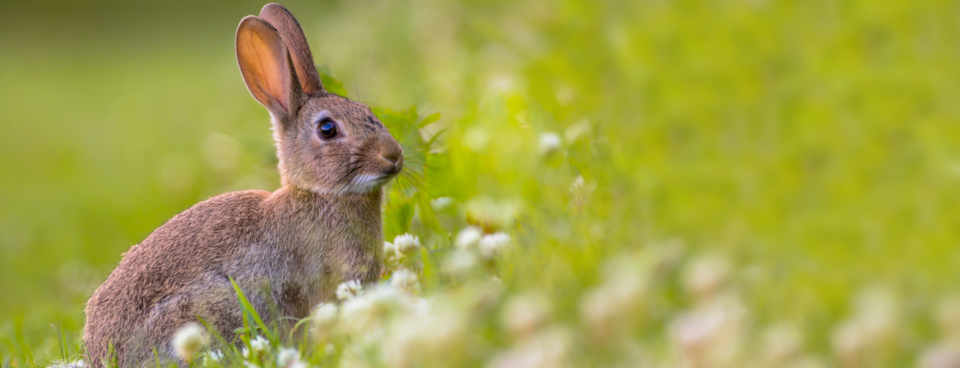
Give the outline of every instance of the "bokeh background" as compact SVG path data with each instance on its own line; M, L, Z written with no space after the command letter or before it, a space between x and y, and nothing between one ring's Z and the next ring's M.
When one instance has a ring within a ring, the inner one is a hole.
M420 202L386 210L388 240L405 230L417 235L438 260L471 216L496 218L517 249L500 266L499 275L508 293L537 288L555 304L552 320L579 325L578 295L601 281L608 257L666 248L680 259L633 313L644 316L630 337L648 357L683 355L685 340L670 337L683 313L697 304L696 277L714 277L742 303L750 321L743 340L762 339L764 327L787 325L800 332L800 350L822 366L907 366L926 363L960 320L956 294L960 277L960 103L960 3L953 1L579 1L300 0L283 2L302 23L320 69L340 81L347 95L368 105L441 117L418 132L424 142L440 132L415 180ZM59 1L0 2L0 364L48 364L64 348L78 352L84 301L118 262L121 254L179 211L218 193L241 189L276 189L278 182L267 112L249 96L235 63L234 32L242 16L259 13L262 1ZM873 330L844 331L857 314L880 314ZM583 357L627 357L583 343ZM443 279L424 278L425 291L445 288ZM490 355L509 341L491 337ZM887 334L878 342L855 334Z

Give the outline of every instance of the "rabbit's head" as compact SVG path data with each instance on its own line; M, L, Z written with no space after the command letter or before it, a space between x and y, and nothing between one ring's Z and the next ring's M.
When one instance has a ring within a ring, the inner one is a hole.
M301 27L289 11L277 4L267 4L257 16L247 16L240 22L236 37L237 58L245 82L250 92L271 113L273 133L278 152L280 173L284 184L319 193L368 193L380 187L401 171L403 163L402 148L367 106L325 91L313 62L312 55Z

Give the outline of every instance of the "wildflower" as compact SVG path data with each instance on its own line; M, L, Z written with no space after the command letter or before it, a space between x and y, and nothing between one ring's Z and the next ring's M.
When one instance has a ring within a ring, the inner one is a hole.
M540 333L528 341L513 349L496 355L487 366L491 368L550 368L566 366L567 353L571 347L572 336L569 331L561 327L557 327Z
M460 248L470 248L477 245L483 235L482 230L478 227L474 226L470 226L465 228L458 233L455 241L455 245Z
M348 328L349 332L358 333L367 330L373 321L373 306L368 298L362 297L353 297L345 300L341 307L342 312L341 317L343 326Z
M551 307L550 300L541 294L526 294L513 297L505 303L501 316L501 321L505 328L515 335L522 336L528 336L545 324L550 317L551 313Z
M418 252L421 245L419 239L415 236L408 234L401 234L396 237L393 243L388 242L384 242L384 254L387 267L392 270L404 267L415 269L419 269L420 265L410 261L411 257L415 256Z
M420 285L416 274L408 269L401 269L394 272L391 277L391 285L395 288L414 294L418 294L420 291Z
M396 247L393 243L386 241L384 241L383 250L385 258L386 256L389 260L390 257L396 257L398 253Z
M173 344L174 350L178 357L186 361L191 361L206 347L209 342L209 338L205 330L197 323L191 322L182 326L175 334L173 338Z
M504 248L508 246L510 242L510 236L504 233L500 232L495 234L485 235L480 239L478 247L481 255L489 259L495 258L502 253Z
M744 308L737 299L731 296L724 296L717 299L704 306L682 315L671 324L670 331L675 343L683 353L685 358L695 367L707 362L715 363L728 362L735 359L739 351L743 326Z
M783 324L779 324L765 330L763 336L765 348L764 351L768 361L773 365L781 365L789 361L801 353L803 341L801 333L794 326Z
M352 280L339 284L339 285L336 291L337 298L343 301L352 299L357 297L362 291L362 286L358 280Z
M956 368L960 367L960 347L950 344L943 344L931 347L924 351L918 360L917 366L921 368Z
M851 319L840 323L833 331L831 335L831 341L834 351L844 363L845 366L860 366L868 350L875 344L874 337L869 334L863 323L856 319Z
M477 261L476 257L472 252L461 249L456 249L444 258L442 268L447 272L458 275L463 275L468 273L474 269L477 265Z
M278 367L295 368L306 368L307 364L300 359L300 354L298 350L290 348L281 348L277 355L277 363Z
M336 328L338 320L338 308L336 304L324 303L317 308L313 314L312 323L312 330L317 341L322 341L329 337Z
M252 340L250 341L250 345L251 349L255 352L269 352L271 348L270 341L261 336L257 336Z
M515 220L520 210L520 205L518 201L499 201L486 197L476 197L466 203L466 219L468 223L481 227L484 231L489 233L500 229L509 227Z
M571 195L571 205L578 208L586 204L588 198L596 188L596 183L592 182L588 182L579 174L573 181L569 190Z
M642 268L638 268L630 258L619 258L606 263L604 278L604 283L585 293L580 302L580 310L582 318L595 339L604 340L614 333L629 328L636 320L638 315L637 311L641 306L645 294L648 287L648 277Z
M539 141L539 151L541 155L547 155L551 154L555 152L560 148L561 144L561 137L557 133L551 132L545 132L540 134Z
M453 358L460 356L465 342L466 322L464 313L451 305L441 304L428 316L414 313L405 315L399 319L386 337L383 346L385 357L390 366L399 367L410 367L423 366L424 361L432 357L443 356L447 358ZM447 365L453 366L453 362L446 361Z
M216 362L220 362L223 358L223 354L219 349L214 351L208 351L202 354L203 358L203 366L211 365Z
M420 242L418 237L406 233L396 236L393 243L395 248L396 252L405 256L409 256L414 255L420 246Z
M85 363L83 359L78 359L78 360L71 362L65 362L61 364L57 364L51 365L47 368L83 368L85 367Z
M836 327L831 337L834 350L845 366L858 366L866 363L867 359L879 361L883 359L882 355L888 352L884 347L896 337L898 329L897 315L899 314L899 307L896 296L889 291L882 288L871 288L860 292L854 301L853 315Z
M701 300L706 300L715 294L723 285L727 279L731 268L730 264L723 258L715 256L700 256L692 261L684 271L683 280L684 285L687 291Z

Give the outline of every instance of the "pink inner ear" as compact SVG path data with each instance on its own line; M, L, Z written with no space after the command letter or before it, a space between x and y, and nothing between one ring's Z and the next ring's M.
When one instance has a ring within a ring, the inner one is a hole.
M277 42L269 42L272 41L278 41L280 37L272 37L276 40L265 40L261 34L256 34L251 40L255 44L254 48L259 51L253 55L259 65L259 69L263 71L263 77L260 81L265 91L279 102L286 109L288 94L287 88L289 75L287 68L286 57L285 52L282 46L277 47Z
M290 74L286 51L279 34L270 26L260 19L251 18L242 25L237 39L238 56L242 73L250 91L259 102L271 110L278 108L287 111L290 88Z

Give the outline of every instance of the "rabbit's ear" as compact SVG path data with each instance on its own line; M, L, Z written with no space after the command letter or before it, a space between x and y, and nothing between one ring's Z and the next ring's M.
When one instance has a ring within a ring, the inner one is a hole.
M236 40L236 49L239 66L245 82L251 94L277 118L288 120L294 118L299 106L300 89L295 77L292 72L290 59L281 37L275 28L262 19L255 16L247 16L241 21L237 31Z
M314 63L311 51L301 27L293 15L284 7L275 3L264 5L259 16L277 29L288 49L301 85L303 92L309 95L317 94L323 91L322 83Z

